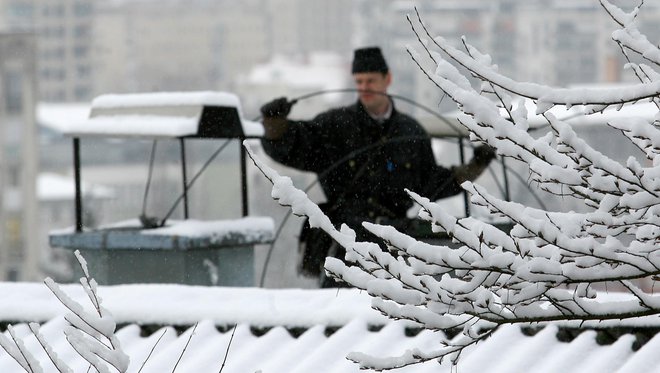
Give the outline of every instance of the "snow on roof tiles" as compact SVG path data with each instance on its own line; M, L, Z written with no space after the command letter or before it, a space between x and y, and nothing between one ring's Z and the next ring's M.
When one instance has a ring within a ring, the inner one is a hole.
M437 348L442 334L426 330L415 329L411 323L389 321L370 307L370 296L355 289L277 289L231 288L173 285L123 285L99 287L99 295L117 323L123 325L117 332L122 348L131 358L130 372L138 371L153 348L152 354L141 372L170 372L185 349L176 370L182 372L219 372L231 337L230 329L238 324L222 373L281 372L359 372L358 366L345 358L349 352L361 352L383 356L396 356L408 349L417 347L426 352ZM641 327L651 339L635 352L632 347L637 338L630 333L613 339L613 344L597 344L597 332L572 328L569 337L557 338L563 329L556 323L543 327L523 329L517 325L503 325L489 338L463 352L458 368L461 373L484 372L600 372L653 372L660 366L660 337L655 335L652 328ZM14 329L32 351L37 351L36 344L25 322L34 321L43 323L41 331L62 360L70 364L74 371L85 371L88 365L72 351L63 334L65 309L43 284L36 283L0 283L3 305L0 309L0 321L18 323ZM448 360L442 364L432 361L424 364L400 369L396 373L452 372ZM81 286L70 284L60 286L69 296L85 306L86 296ZM15 361L5 353L0 353L0 372L20 372ZM37 356L46 372L55 371L41 351Z
M357 351L384 356L395 356L413 347L428 351L438 346L439 334L426 330L416 333L408 333L403 323L390 323L381 328L370 328L368 323L360 319L355 319L332 332L322 325L315 325L295 335L280 325L257 333L248 323L239 323L233 336L231 328L219 329L209 320L178 330L168 325L149 333L135 323L122 327L116 332L122 348L130 358L129 372L169 372L177 365L176 371L202 373L219 371L227 354L223 373L276 372L298 373L321 372L341 373L360 372L357 365L345 359L348 353ZM562 342L557 339L558 327L554 325L547 326L533 336L526 334L518 325L506 325L497 330L490 338L465 350L459 360L458 371L462 373L560 372L565 373L600 372L633 372L637 373L654 372L660 362L657 351L660 346L660 337L656 336L636 351L631 348L634 337L630 334L622 336L613 344L600 345L596 343L596 332L587 330L571 341ZM76 371L85 371L87 364L72 351L62 332L66 322L60 315L42 325L41 332L61 358ZM429 362L396 370L397 373L447 373L455 371L448 362ZM31 351L39 351L25 323L14 327L18 335L23 338ZM21 370L7 354L0 354L0 372L17 372ZM37 355L46 373L56 371L40 351Z

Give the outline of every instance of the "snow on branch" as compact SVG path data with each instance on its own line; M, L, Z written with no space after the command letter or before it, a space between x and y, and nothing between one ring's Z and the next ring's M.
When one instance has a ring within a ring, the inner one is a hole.
M34 356L32 352L26 347L24 342L19 338L17 336L12 326L10 324L7 329L9 337L5 336L4 334L0 334L0 345L27 373L41 373L43 370L38 360Z
M68 341L75 351L86 360L100 373L110 372L108 365L113 367L115 371L124 372L128 369L129 358L121 349L120 343L115 334L116 324L111 314L102 305L97 289L97 283L89 274L86 262L77 250L75 254L83 272L84 277L79 280L93 307L93 312L86 311L83 306L73 300L51 279L47 278L44 283L64 306L71 311L65 318L71 325L65 328L64 332Z
M461 40L463 50L453 47L448 40L432 36L419 16L407 18L422 48L407 47L413 61L438 89L453 100L461 112L457 119L470 133L470 139L495 147L499 155L527 163L531 179L541 190L583 203L585 212L548 211L497 198L479 185L467 182L462 185L470 194L471 204L481 207L491 215L511 222L507 231L471 217L458 218L426 198L409 190L410 197L422 207L419 217L428 221L435 232L445 232L459 248L424 242L388 226L366 223L362 225L383 242L356 242L354 232L344 225L339 231L303 192L249 153L260 170L273 182L273 197L295 213L308 216L313 227L321 228L347 250L345 259L326 258L325 269L330 276L364 290L373 296L372 307L393 319L409 321L428 329L439 331L460 328L459 338L442 340L442 347L432 352L413 349L398 357L369 356L355 352L348 357L365 369L386 370L444 357L456 362L464 348L484 339L501 324L564 321L600 323L660 314L660 296L649 292L640 285L654 283L660 274L660 131L657 112L654 118L613 119L607 125L620 131L622 141L629 141L642 151L639 158L631 157L622 164L608 157L579 137L567 118L559 118L549 110L560 105L584 117L644 100L656 100L660 93L659 50L634 26L640 7L627 14L606 0L600 0L605 11L621 28L612 34L626 56L632 51L651 63L632 66L640 83L622 88L583 89L555 88L533 83L521 83L500 74L490 57L470 45L468 39ZM532 131L525 101L534 101L537 113L547 122L547 132ZM604 290L614 285L622 293L613 298Z
M129 358L121 349L119 342L115 334L116 324L112 316L101 304L101 300L98 294L96 281L90 277L85 260L77 250L75 254L85 276L80 279L81 284L93 307L93 311L89 312L81 305L67 295L56 282L49 278L43 280L46 285L56 297L70 312L64 317L69 323L63 331L69 343L75 351L90 364L89 372L93 369L99 373L124 372L128 371ZM0 333L0 347L6 351L26 372L35 373L43 371L40 360L34 356L34 349L26 348L26 343L16 336L10 324L8 328L9 337ZM44 351L48 359L45 363L53 365L58 372L69 373L73 371L59 356L57 352L40 332L40 326L36 323L29 323L29 329L35 339L37 348Z
M613 105L617 106L657 97L660 93L660 81L651 81L625 87L620 87L615 90L606 88L582 88L578 89L566 88L555 88L536 83L518 82L497 72L496 68L488 63L490 59L475 55L476 48L466 44L467 51L462 51L456 48L447 40L442 37L431 37L432 43L426 43L423 47L427 49L434 45L438 50L428 52L437 63L437 69L445 68L450 65L463 67L469 71L471 75L490 85L500 88L514 95L534 100L537 104L537 114L544 113L551 108L557 105L563 105L569 108L576 105L591 106L597 106L599 111ZM620 41L624 46L632 48L633 44L637 45L635 51L644 56L655 56L658 48L647 42L642 44L636 39L629 38ZM456 99L460 98L460 92L456 92L434 79L435 85L442 85L441 89L449 96ZM430 33L424 25L420 23L424 34L430 37ZM419 58L419 53L411 53L414 59ZM438 51L443 53L448 59L437 53ZM436 75L425 71L426 75ZM421 41L421 36L417 35Z

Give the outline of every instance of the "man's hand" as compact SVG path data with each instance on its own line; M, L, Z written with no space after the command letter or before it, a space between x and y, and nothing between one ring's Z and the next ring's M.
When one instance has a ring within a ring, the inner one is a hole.
M288 101L286 97L280 97L269 102L263 105L260 109L261 113L264 118L286 118L290 111L294 103L293 101Z
M281 138L287 130L288 126L288 123L286 118L290 111L292 106L297 101L288 101L286 97L280 97L269 102L263 105L260 109L263 119L263 123L265 132L264 137L271 140L277 140Z
M459 184L463 183L465 181L473 181L487 168L491 161L496 157L496 153L494 149L488 145L481 145L473 149L473 156L469 163L451 168L453 169L454 176Z
M492 160L496 157L496 153L494 149L488 145L482 145L477 147L473 151L473 162L479 165L487 166L490 162Z

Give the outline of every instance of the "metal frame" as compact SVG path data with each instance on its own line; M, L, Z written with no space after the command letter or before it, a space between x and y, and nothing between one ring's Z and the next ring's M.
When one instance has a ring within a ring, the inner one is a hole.
M80 137L73 137L73 158L74 172L75 194L75 232L82 232L84 227L83 220L83 205L81 179L80 142ZM247 166L247 154L245 149L241 146L239 150L240 152L240 174L241 192L242 216L245 217L249 215ZM184 214L185 219L189 218L187 166L185 151L185 138L179 137L180 148L181 170L182 174L183 192ZM236 139L241 145L247 136L241 136Z

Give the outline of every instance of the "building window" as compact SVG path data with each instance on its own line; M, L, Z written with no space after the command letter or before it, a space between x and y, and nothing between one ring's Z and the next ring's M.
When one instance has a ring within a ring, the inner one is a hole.
M17 3L15 4L10 4L9 7L9 12L12 16L17 17L21 17L25 19L30 19L33 15L33 13L34 9L32 5L28 4L25 4Z
M90 95L90 91L88 87L86 86L79 86L75 88L75 99L79 101L84 101L89 99Z
M6 98L5 105L6 103L6 109L8 113L17 113L22 111L23 107L23 79L22 75L18 72L14 71L9 71L5 77L5 85L4 89Z
M86 25L79 25L74 28L74 33L75 37L79 38L83 38L91 36L90 35L90 27Z
M76 16L86 16L90 15L92 11L91 6L92 5L88 3L76 2L74 6L74 12Z
M6 238L10 246L15 247L20 247L22 240L22 235L21 222L19 218L15 217L10 217L6 223L6 230L7 236Z
M45 5L42 9L42 14L49 17L52 16L60 17L64 16L65 12L64 6L60 5Z
M84 58L88 56L88 48L85 46L78 46L74 47L74 57L79 58Z
M8 184L13 187L17 187L20 186L20 176L21 176L19 167L18 167L14 165L10 165L8 171Z
M15 282L19 280L19 272L17 269L13 268L12 268L7 271L7 275L6 280L11 282Z
M77 77L80 78L87 78L91 75L90 72L90 67L87 65L79 65L77 66L76 67Z

